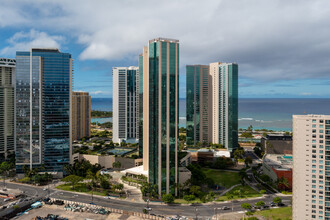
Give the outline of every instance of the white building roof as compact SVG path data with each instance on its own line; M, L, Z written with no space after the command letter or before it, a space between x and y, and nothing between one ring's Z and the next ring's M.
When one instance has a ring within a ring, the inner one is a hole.
M127 174L125 173L136 175L143 175L147 177L148 177L148 171L145 171L143 167L143 165L139 166L138 166L131 168L121 171L121 173Z

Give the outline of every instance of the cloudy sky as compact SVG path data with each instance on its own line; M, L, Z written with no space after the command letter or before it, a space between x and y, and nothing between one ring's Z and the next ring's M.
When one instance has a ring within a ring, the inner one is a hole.
M31 47L58 47L63 52L70 52L75 60L74 90L87 91L94 97L112 97L112 67L137 65L138 55L149 40L158 37L176 38L180 40L180 97L185 97L185 64L207 64L211 62L237 62L239 66L239 94L241 98L286 97L290 98L301 97L330 97L330 1L290 0L205 0L201 1L183 0L78 0L73 1L64 0L30 1L2 0L0 10L0 57L14 58L17 50L27 50Z

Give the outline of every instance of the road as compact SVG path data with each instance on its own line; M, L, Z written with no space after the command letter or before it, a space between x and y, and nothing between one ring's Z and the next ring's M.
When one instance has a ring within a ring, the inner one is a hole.
M207 219L212 217L215 212L215 208L221 208L225 206L232 208L234 212L242 211L241 204L245 202L252 204L254 204L258 201L263 201L269 204L272 200L275 195L270 195L269 198L263 198L251 199L247 201L238 201L222 203L212 203L196 205L195 206L189 205L171 205L155 204L151 203L149 205L152 209L151 213L158 215L177 215L190 217L194 217L198 215L199 219ZM111 199L107 199L98 196L94 196L93 202L97 205L114 208L115 209L120 209L132 212L141 212L146 205L147 204L133 202L129 200ZM91 203L91 195L79 194L72 192L55 190L51 189L50 193L53 198L66 200L84 203ZM7 188L13 188L23 190L29 196L40 196L44 197L47 196L47 191L42 190L44 188L27 185L12 183L7 183ZM290 203L290 197L283 197L283 201L286 205ZM233 212L230 210L216 210L218 214L226 212Z

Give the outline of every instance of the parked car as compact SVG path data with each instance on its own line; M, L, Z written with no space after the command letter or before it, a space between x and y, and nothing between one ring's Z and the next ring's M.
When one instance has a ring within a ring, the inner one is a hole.
M225 206L221 209L226 210L230 210L230 208L226 206Z
M269 209L269 206L268 205L264 205L263 208L264 209Z
M270 205L271 207L275 207L277 205L273 202L271 202Z
M153 209L150 207L144 207L145 210L150 211Z
M282 207L286 205L283 203L278 203L277 206Z

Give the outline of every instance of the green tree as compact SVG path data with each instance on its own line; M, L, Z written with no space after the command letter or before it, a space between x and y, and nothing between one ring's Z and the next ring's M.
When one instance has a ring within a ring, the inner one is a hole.
M277 182L278 188L283 189L281 188L286 189L290 187L290 185L287 178L286 178L282 176L282 177L277 180Z
M253 136L251 132L243 132L241 135L241 137L248 138L253 138Z
M247 158L246 156L244 163L245 161L245 163L247 167L250 163L251 165L253 161L251 157L249 155Z
M174 198L172 194L164 194L162 197L162 201L168 204L173 203L174 202Z
M11 164L7 162L2 162L0 165L0 172L3 177L4 183L4 188L6 188L6 182L5 182L7 177L8 177L9 172L12 168Z
M266 190L260 190L259 193L261 194L265 194L266 192Z
M191 186L189 190L191 194L195 194L193 195L198 196L201 194L201 187L199 186L194 185L192 186Z
M82 179L84 178L74 175L70 175L62 179L62 181L71 183L72 185L72 189L74 189L76 184L84 180Z
M251 210L252 209L252 205L248 203L243 203L242 202L241 207L246 210Z
M117 168L120 169L121 167L121 163L118 161L117 161L113 163L113 168Z
M274 203L278 204L282 202L282 199L279 197L275 197L273 200Z
M256 208L257 207L261 207L265 206L265 202L263 201L259 201L255 203Z
M196 199L195 195L185 195L183 198L184 200L189 202L195 200Z

